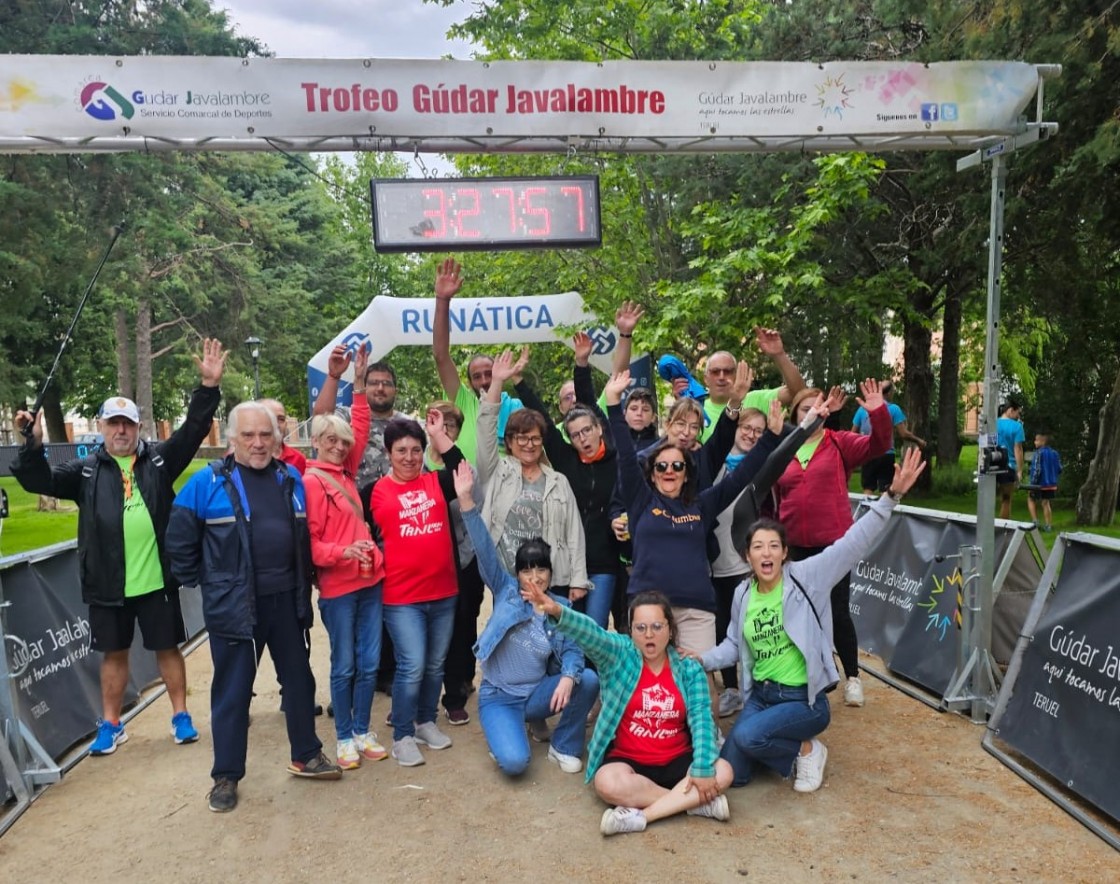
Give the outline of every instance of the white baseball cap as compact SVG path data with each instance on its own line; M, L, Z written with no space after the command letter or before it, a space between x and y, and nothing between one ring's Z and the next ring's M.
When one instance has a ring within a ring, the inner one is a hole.
M103 404L99 413L100 419L108 419L117 416L121 416L136 424L140 423L140 413L136 404L130 399L123 397L117 396L108 398Z

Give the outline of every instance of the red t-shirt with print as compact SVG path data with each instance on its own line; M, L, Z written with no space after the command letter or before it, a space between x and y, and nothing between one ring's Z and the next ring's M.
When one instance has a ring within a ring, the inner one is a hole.
M374 486L369 507L383 538L385 575L383 587L383 602L387 605L402 605L434 601L456 595L458 591L456 570L452 546L453 537L448 508L436 472L428 472L407 483L399 483L390 476L383 477Z
M652 766L665 764L691 751L691 739L687 724L687 714L683 695L674 681L670 665L667 661L659 674L655 674L644 662L639 680L622 716L610 754Z

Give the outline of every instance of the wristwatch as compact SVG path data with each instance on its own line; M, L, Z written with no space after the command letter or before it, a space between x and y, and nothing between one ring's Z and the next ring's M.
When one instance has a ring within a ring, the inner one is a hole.
M899 503L903 499L904 493L895 491L893 488L888 487L886 493L895 503Z

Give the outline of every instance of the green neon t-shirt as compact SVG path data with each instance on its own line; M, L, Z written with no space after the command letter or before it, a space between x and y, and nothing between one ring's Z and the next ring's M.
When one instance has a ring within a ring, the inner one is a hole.
M742 404L742 408L755 408L767 416L770 402L779 396L782 387L770 388L772 389L754 390L748 392ZM701 444L710 437L721 414L726 406L713 403L710 398L704 400L704 411L708 421L701 434L700 440Z
M782 585L780 581L777 586L765 593L760 592L756 583L752 584L748 598L747 614L744 623L744 639L750 648L753 661L752 673L755 681L769 680L792 687L807 685L807 667L803 655L789 637L784 628L784 613L782 605Z
M134 477L135 456L113 458L120 468L124 493L123 522L125 574L125 597L140 596L163 588L163 575L154 527L149 511Z

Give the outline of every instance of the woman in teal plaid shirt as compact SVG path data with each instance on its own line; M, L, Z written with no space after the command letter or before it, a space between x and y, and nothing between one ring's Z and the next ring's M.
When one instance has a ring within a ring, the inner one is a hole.
M675 648L676 626L668 600L658 592L644 592L634 596L629 607L630 636L605 631L590 618L562 606L537 587L522 587L521 596L550 617L560 629L577 642L598 667L602 705L589 746L586 780L593 781L597 794L611 806L603 815L600 828L603 835L643 831L650 822L683 812L720 820L730 819L725 794L734 774L730 765L718 756L716 731L709 700L707 676L697 661L681 657Z

